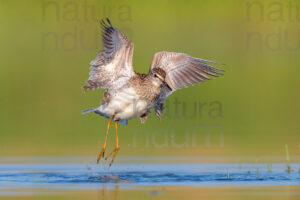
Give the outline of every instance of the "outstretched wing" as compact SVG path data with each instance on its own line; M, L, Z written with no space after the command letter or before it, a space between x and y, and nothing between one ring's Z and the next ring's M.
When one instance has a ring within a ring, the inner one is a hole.
M166 73L165 82L170 87L164 87L161 92L158 98L159 98L154 107L155 112L159 117L163 111L163 102L166 98L168 96L173 92L178 89L184 88L199 82L202 82L211 79L207 75L213 76L217 76L222 75L223 70L214 67L206 63L219 64L215 62L201 59L192 57L186 54L182 53L170 52L163 51L155 54L153 58L151 63L150 70L154 68L159 68L163 69Z
M85 90L92 89L102 88L111 89L117 89L123 86L130 79L134 72L132 65L132 58L133 54L134 46L130 39L129 39L116 28L112 26L110 21L106 18L106 22L102 20L101 23L103 30L102 36L103 50L99 52L96 58L90 62L90 76L87 81L88 85L83 87Z
M192 57L186 54L182 53L170 52L163 51L155 54L153 58L151 63L150 70L154 68L159 68L163 69L166 73L166 77L165 79L166 83L170 86L173 91L179 89L187 87L196 83L205 81L211 79L206 75L215 76L222 75L223 70L214 67L206 63L221 64L215 62L201 59Z

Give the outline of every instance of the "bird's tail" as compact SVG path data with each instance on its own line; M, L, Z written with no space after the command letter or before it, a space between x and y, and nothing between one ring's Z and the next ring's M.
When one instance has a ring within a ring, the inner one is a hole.
M94 109L87 109L82 111L82 114L87 114L88 113L97 111L97 108L92 108Z

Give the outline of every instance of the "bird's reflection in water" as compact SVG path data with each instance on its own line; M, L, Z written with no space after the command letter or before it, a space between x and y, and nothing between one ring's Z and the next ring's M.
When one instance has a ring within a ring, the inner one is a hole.
M99 187L98 194L98 198L96 199L101 200L99 199L103 200L112 199L119 200L119 183L128 183L133 181L131 181L119 178L118 176L115 176L111 174L109 174L102 176L101 174L100 179L100 181L103 182L103 187L100 189ZM113 182L114 189L110 188L108 190L108 188L107 184L110 183L110 184Z

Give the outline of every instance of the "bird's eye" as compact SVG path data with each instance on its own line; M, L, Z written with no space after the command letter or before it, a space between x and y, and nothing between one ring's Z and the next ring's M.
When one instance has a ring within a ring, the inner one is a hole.
M158 77L155 73L154 76L156 79Z

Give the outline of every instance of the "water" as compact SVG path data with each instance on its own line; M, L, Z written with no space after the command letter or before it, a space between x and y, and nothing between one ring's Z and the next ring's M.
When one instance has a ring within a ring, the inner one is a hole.
M265 164L247 164L224 163L220 164L115 164L110 168L106 165L64 164L0 164L0 189L7 193L7 189L34 188L44 188L76 190L81 189L100 189L105 184L109 187L117 183L121 188L125 188L144 186L213 186L236 185L270 186L279 185L300 185L300 179L299 164L290 164L291 169L290 173L286 171L287 164L272 164L272 167Z

